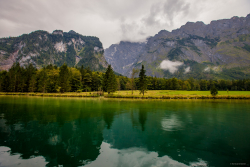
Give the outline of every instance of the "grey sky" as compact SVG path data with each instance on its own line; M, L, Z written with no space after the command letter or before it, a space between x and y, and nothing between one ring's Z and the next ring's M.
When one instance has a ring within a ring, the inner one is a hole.
M228 18L235 16L245 16L250 13L250 0L0 0L0 37L18 36L24 33L29 33L36 30L45 30L51 33L53 30L58 29L65 31L73 30L83 35L98 36L106 49L112 44L117 43L122 40L137 41L144 41L146 37L154 35L163 29L170 31L179 27L189 21L193 22L202 21L207 25L213 20Z

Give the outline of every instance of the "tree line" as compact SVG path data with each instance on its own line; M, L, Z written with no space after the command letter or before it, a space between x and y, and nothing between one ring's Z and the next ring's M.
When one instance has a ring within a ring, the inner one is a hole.
M83 66L79 68L75 68L69 67L65 64L60 67L49 65L38 70L30 63L25 69L23 66L22 68L18 62L11 67L9 71L4 71L0 72L0 91L5 92L40 92L44 93L51 92L51 93L56 92L74 92L91 91L95 91L99 90L102 86L102 77L103 73L99 72L92 71L88 68L84 68Z
M185 80L174 78L166 79L164 78L148 77L148 90L196 90L205 91L210 90L214 85L218 90L227 91L225 90L238 91L250 91L250 79L236 80L226 80L222 79L218 80L214 80L210 79L211 80L206 80L200 79L202 80L198 80L191 78Z
M0 92L36 92L49 93L62 92L60 93L69 92L79 92L102 91L108 92L109 94L118 90L140 90L143 95L146 90L199 90L204 91L209 90L213 87L219 90L231 90L250 91L250 79L236 80L196 80L192 78L185 80L174 78L160 78L148 76L145 75L144 65L140 70L134 69L130 78L119 75L116 76L110 64L105 72L92 71L89 67L85 68L83 66L79 67L68 67L65 63L60 67L49 65L40 69L36 69L31 63L26 67L21 67L19 63L15 63L10 69L9 71L0 71ZM139 75L139 77L134 77Z

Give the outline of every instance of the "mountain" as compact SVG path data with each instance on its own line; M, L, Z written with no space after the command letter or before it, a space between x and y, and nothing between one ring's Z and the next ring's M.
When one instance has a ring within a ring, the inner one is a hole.
M21 66L25 66L31 63L38 68L51 64L55 65L60 66L65 63L69 66L80 66L89 67L93 70L97 70L102 71L107 67L107 63L103 55L104 50L100 41L97 37L88 36L84 36L79 34L72 30L68 32L64 32L61 30L56 30L51 34L45 31L39 30L28 34L24 34L18 37L0 38L0 70L8 70L14 63L19 62Z
M126 42L122 41L118 44L114 44L109 47L110 48L105 49L105 54L104 54L107 61L108 63L112 65L113 70L121 74L125 74L129 72L130 68L137 60L138 54L139 56L142 52L144 48L146 43L140 43Z
M151 76L171 78L169 77L186 78L193 77L199 79L203 78L208 79L217 79L221 78L226 79L238 79L250 77L250 14L245 17L233 17L230 19L226 19L214 21L207 25L202 22L197 22L195 23L189 22L179 28L171 32L163 30L154 36L147 38L147 43L139 43L125 42L123 41L118 44L111 45L110 47L105 50L104 55L108 63L111 64L115 71L127 76L129 77L133 68L140 68L143 63L147 72L146 74Z

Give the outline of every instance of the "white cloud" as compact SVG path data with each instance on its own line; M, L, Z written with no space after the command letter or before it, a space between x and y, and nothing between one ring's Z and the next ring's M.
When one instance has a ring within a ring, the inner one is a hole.
M40 156L32 156L28 159L24 159L20 157L23 155L18 153L12 154L11 153L11 149L8 147L4 146L0 146L0 158L1 166L46 166L47 163L44 157Z
M115 148L111 148L111 145L105 142L102 142L100 153L96 160L85 165L86 167L107 166L111 167L120 166L128 166L132 167L133 166L137 167L142 166L155 166L159 167L172 166L178 167L199 166L207 166L207 162L203 161L202 159L198 159L198 161L194 162L190 162L190 165L187 165L178 161L174 160L168 156L164 156L160 157L159 156L157 152L150 151L150 152L145 148L137 148L137 147L119 150Z
M173 73L177 71L179 66L183 65L184 63L183 62L175 61L175 62L168 60L163 60L160 65L160 68L164 70L169 70L169 72Z
M162 129L166 131L171 131L180 130L182 128L183 124L183 121L182 123L174 113L173 115L169 116L171 117L165 118L161 121Z
M190 1L186 0L127 0L118 0L114 1L108 0L96 0L88 1L76 0L72 1L66 0L34 0L11 0L3 1L0 1L0 37L18 36L24 33L29 33L36 30L45 30L51 32L56 29L60 29L64 31L73 30L83 35L98 36L106 49L112 44L117 43L121 40L140 41L159 32L164 29L170 31L179 27L189 21L195 22L202 21L207 24L212 20L228 18L235 16L246 16L249 12L250 4L250 0L229 0L225 2L224 0L194 0Z
M187 66L187 69L186 67L184 73L187 73L191 71L189 66L188 68Z

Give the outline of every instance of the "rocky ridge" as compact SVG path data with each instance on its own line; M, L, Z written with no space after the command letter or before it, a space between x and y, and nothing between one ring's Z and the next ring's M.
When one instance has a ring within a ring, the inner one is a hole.
M88 36L84 36L73 31L65 32L61 30L54 30L51 34L45 31L38 30L29 34L24 34L18 37L4 38L0 39L0 70L8 70L13 64L18 62L22 66L26 66L31 63L38 68L51 64L59 66L66 62L70 67L84 65L85 67L89 67L93 70L98 70L103 71L107 67L107 63L103 55L104 50L103 49L102 44L97 37Z
M148 38L146 43L142 45L139 43L130 43L130 45L123 45L127 42L120 42L120 44L114 45L107 49L105 51L104 55L108 62L113 66L114 70L124 75L129 76L133 68L139 68L143 63L147 71L147 75L161 77L173 77L173 76L181 78L189 77L202 78L233 78L237 76L229 76L230 70L235 70L242 73L236 75L244 75L243 77L249 73L250 59L250 14L245 17L233 17L230 19L226 19L214 21L207 25L202 22L197 22L195 23L189 22L179 28L171 32L163 30L154 36ZM182 64L176 66L176 62L180 62ZM131 61L122 61L128 59ZM173 68L177 68L177 70L172 70Z
M112 45L107 49L105 51L105 57L108 63L111 64L114 70L115 71L122 74L128 73L131 66L132 66L137 59L136 59L139 54L141 54L146 44L147 43L140 43L126 42L122 41L118 44L114 44Z

